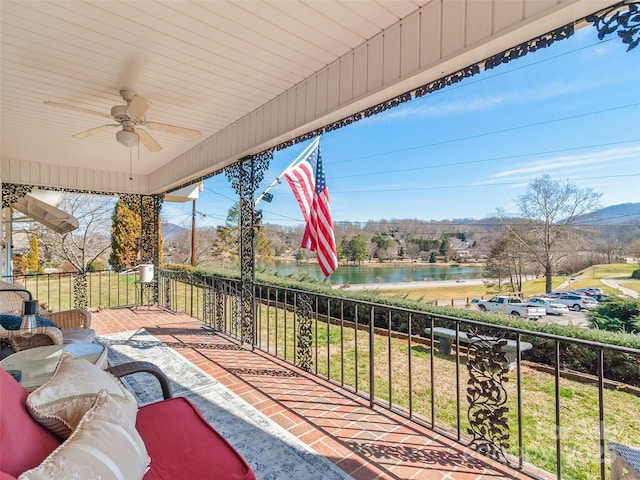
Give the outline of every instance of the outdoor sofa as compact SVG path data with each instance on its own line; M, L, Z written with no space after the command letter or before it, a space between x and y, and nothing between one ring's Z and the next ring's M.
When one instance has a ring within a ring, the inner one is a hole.
M168 380L154 365L147 362L133 362L112 368L109 372L97 373L98 368L86 361L64 354L51 380L30 394L8 373L0 367L0 480L60 478L101 478L105 480L117 478L155 480L216 480L256 480L254 473L237 451L207 422L194 404L182 397L171 397L171 390ZM129 394L116 377L138 372L150 372L161 382L164 399L138 408L136 403L133 411L134 421L130 421L131 408L125 404ZM64 392L77 387L87 389L87 369L97 369L91 376L93 385L106 385L96 395L77 394L73 397L60 398L59 410L40 418L38 408L49 408L52 401L46 396L55 389L57 380L67 381L59 391ZM69 411L85 400L89 400L88 409L79 421ZM61 418L71 431L64 432L50 422ZM34 407L43 394L46 402ZM76 371L85 378L68 377ZM94 375L98 377L106 376L97 381L92 380ZM111 379L119 385L109 384ZM139 454L146 449L146 455Z
M95 339L95 331L90 328L91 322L91 315L88 310L80 309L74 309L57 312L49 312L39 305L36 312L38 327L35 331L25 333L20 330L24 300L31 300L31 294L18 285L4 281L0 281L0 341L9 343L15 352L28 348L49 345L57 345L65 343L92 343Z

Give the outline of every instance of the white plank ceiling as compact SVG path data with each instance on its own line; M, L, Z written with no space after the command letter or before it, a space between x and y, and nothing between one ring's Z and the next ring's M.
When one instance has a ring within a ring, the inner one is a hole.
M223 167L244 155L257 152L372 105L569 22L613 2L605 0L365 0L125 1L99 0L81 1L1 0L1 36L1 171L1 181L119 192L158 193ZM156 130L147 130L163 149L153 153L143 148L130 150L115 141L116 128L78 140L71 135L115 121L109 117L111 106L124 104L118 92L126 88L152 101L145 119L200 130L203 138L192 139ZM56 102L104 114L104 116L48 105L44 101Z

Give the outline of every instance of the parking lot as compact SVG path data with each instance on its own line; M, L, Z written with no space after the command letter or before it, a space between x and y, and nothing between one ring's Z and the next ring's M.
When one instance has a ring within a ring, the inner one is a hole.
M546 315L541 318L538 321L542 323L551 323L559 325L568 326L589 327L589 323L586 316L586 310L582 310L578 312L570 310L567 314L561 315ZM465 306L465 302L461 300L454 302L453 306L460 307ZM471 304L467 308L477 309L476 304ZM448 302L443 301L439 301L439 305L444 305Z
M588 327L589 323L586 316L586 311L583 310L579 312L569 311L569 313L562 315L547 315L541 318L538 322L548 323L552 323L566 326L568 325L584 327Z

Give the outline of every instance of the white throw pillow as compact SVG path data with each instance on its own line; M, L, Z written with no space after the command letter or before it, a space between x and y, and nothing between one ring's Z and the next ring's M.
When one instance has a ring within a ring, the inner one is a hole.
M151 461L143 441L130 420L121 407L121 402L114 400L106 390L102 390L68 439L55 450L38 466L21 474L18 480L40 480L63 479L86 480L137 480L142 479Z
M124 413L131 422L135 424L138 408L136 400L120 381L110 374L84 359L75 357L67 352L64 352L51 378L44 384L30 394L27 399L27 408L35 420L62 438L67 438L76 427L85 414L93 404L98 393L104 389L119 403Z

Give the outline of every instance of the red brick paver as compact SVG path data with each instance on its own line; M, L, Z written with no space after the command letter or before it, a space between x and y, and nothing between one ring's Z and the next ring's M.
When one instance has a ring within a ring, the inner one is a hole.
M260 352L234 348L235 344L225 337L203 328L201 322L183 314L175 314L153 307L149 309L109 309L93 313L92 327L101 335L143 328L175 350L267 416L358 480L389 479L469 480L527 478L522 474L490 460L432 431L377 406L373 409L361 398Z

